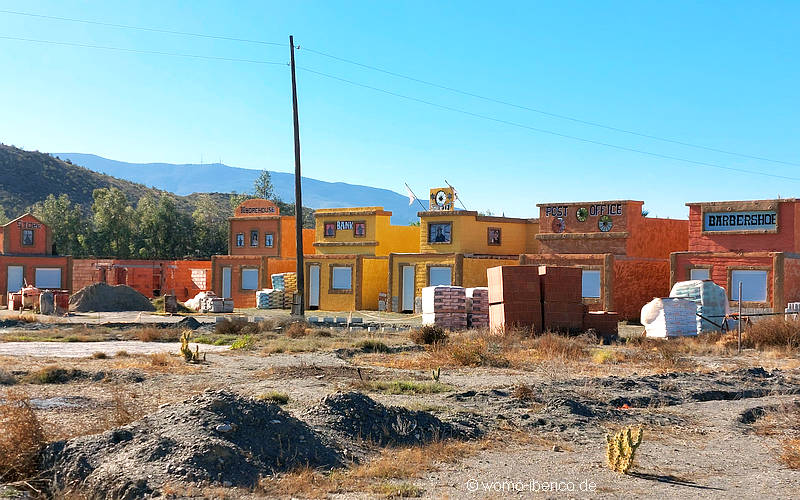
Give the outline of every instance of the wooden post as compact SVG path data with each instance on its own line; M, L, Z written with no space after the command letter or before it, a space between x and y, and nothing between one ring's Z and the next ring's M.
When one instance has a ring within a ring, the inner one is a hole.
M303 249L303 223L302 204L300 148L299 128L298 105L296 83L294 49L293 36L289 35L290 47L290 61L293 107L294 148L295 154L295 197L296 241L296 262L297 284L297 292L299 299L299 303L296 311L293 300L292 312L304 317L304 302L305 298L304 291L304 272Z
M739 282L738 287L738 344L738 354L741 354L742 334L742 324L743 320L742 315L742 282Z

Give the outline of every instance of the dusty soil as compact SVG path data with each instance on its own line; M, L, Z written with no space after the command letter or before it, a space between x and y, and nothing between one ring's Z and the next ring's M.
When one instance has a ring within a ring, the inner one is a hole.
M92 465L80 475L85 492L92 493L111 483L137 496L152 490L169 495L230 498L303 497L309 493L280 494L251 485L257 477L282 478L295 462L278 467L269 459L275 448L252 448L252 436L236 442L220 436L215 426L226 424L244 425L224 407L238 408L243 414L298 426L277 431L299 436L307 429L306 443L319 439L320 449L334 453L325 460L307 462L324 470L336 463L367 463L383 449L424 443L437 436L483 443L458 459L435 461L409 477L374 477L372 483L408 484L425 498L541 497L746 498L796 498L800 474L779 460L783 434L753 431L767 408L800 402L800 359L796 353L686 354L688 370L632 362L601 364L588 360L541 359L526 369L487 367L442 368L439 382L445 387L438 392L390 393L369 384L378 381L431 381L431 370L390 368L384 361L416 355L421 347L411 345L404 332L376 334L336 331L329 337L292 339L268 334L251 350L214 350L202 344L208 362L190 366L175 355L164 365L115 341L100 343L45 343L80 353L83 357L58 357L35 344L26 350L18 343L0 344L0 385L8 373L17 383L11 387L28 393L52 443L67 470L77 462ZM605 466L605 433L627 425L643 425L645 434L632 474L623 477ZM250 450L252 457L238 466L246 480L238 481L211 467L196 469L199 460L210 452L191 435L212 436L223 449ZM78 370L85 375L54 384L26 382L25 376L51 365ZM327 492L331 498L379 498L387 495L362 486ZM113 445L120 409L134 421L126 426L135 447ZM153 457L149 467L118 469L149 449ZM288 403L280 406L254 400L273 391L288 394ZM389 353L361 354L363 339L385 343ZM156 350L177 353L174 344L140 343ZM84 453L93 446L98 453L76 461L72 449ZM629 345L604 346L615 353L626 353ZM106 360L89 357L99 349L108 352ZM118 350L129 350L129 357L111 356ZM541 490L553 480L558 491ZM302 352L289 352L293 344Z

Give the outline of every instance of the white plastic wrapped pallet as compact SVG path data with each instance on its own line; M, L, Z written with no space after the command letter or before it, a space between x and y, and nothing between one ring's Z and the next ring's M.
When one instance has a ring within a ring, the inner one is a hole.
M670 297L681 298L693 301L697 307L697 313L708 319L703 319L696 315L697 333L720 331L718 325L722 325L725 316L730 312L728 299L724 288L709 280L690 280L676 283L670 293Z
M641 313L641 322L645 327L647 337L662 338L684 336L697 336L697 324L696 320L697 306L694 301L678 298L655 298L643 307Z

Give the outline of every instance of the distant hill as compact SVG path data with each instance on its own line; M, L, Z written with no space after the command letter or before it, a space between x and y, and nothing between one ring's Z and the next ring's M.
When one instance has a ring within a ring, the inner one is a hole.
M173 197L179 209L186 212L193 212L196 198L178 195L100 173L57 159L46 153L22 150L14 147L0 144L0 203L9 219L21 215L37 202L44 200L50 194L59 195L67 194L72 202L80 204L88 214L93 200L92 195L93 189L115 187L124 192L129 201L134 205L146 192L158 197L164 194ZM230 212L230 194L211 193L212 198L222 211Z
M91 170L182 195L187 195L197 192L249 192L261 171L228 166L220 163L206 164L130 163L107 159L93 154L71 153L52 153L63 159L68 159ZM303 205L313 208L329 208L371 206L381 206L393 212L392 223L404 225L417 220L418 205L409 206L407 197L389 190L344 183L333 183L303 177ZM277 194L285 202L294 202L294 174L271 171L271 178Z

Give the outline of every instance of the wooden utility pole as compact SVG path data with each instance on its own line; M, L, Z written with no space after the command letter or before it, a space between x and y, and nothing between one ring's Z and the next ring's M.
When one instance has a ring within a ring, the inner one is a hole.
M292 311L293 314L304 315L304 271L303 248L303 221L301 187L301 172L300 149L299 125L297 91L296 86L295 63L294 52L295 48L292 35L289 36L290 48L290 62L292 89L293 107L294 144L295 158L295 201L296 223L296 257L297 291L299 299L299 303L296 307L293 302Z

